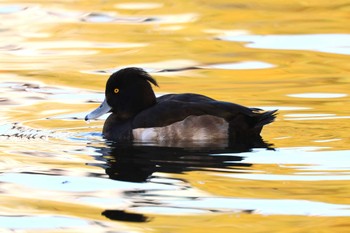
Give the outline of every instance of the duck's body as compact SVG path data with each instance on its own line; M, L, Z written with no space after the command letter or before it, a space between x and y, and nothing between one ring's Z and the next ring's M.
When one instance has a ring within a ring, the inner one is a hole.
M275 111L269 111L263 112L259 109L246 107L232 103L220 101L198 94L169 94L156 98L152 89L150 83L157 85L156 81L141 69L135 68L126 68L113 74L108 81L106 87L106 100L102 103L100 107L86 116L86 120L92 119L96 118L106 112L111 111L112 113L107 119L103 128L103 134L106 139L117 141L123 140L132 141L146 141L151 142L158 141L173 141L177 140L188 141L215 140L227 139L232 140L244 139L259 136L263 126L272 122L275 118Z

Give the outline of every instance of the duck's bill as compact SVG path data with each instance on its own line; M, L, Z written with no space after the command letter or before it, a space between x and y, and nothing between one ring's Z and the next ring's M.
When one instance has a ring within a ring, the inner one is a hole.
M111 110L111 108L106 101L107 100L104 100L99 107L91 112L87 115L85 117L85 121L86 121L90 120L95 119L107 113Z

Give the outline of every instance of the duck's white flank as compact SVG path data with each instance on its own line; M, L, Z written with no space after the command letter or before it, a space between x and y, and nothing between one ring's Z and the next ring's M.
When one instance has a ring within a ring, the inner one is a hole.
M229 126L228 122L221 118L215 116L207 115L203 115L201 116L189 116L183 120L164 127L146 128L138 128L133 130L133 134L134 140L141 141L161 141L184 140L189 140L198 141L203 140L226 139L228 136L228 132Z

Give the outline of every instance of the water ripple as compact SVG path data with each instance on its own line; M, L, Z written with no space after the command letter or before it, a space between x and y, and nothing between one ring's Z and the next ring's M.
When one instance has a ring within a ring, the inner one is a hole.
M245 42L248 48L270 49L287 50L304 50L315 51L319 52L341 54L346 55L350 55L350 34L311 34L307 35L221 35L216 38L222 40L240 42Z

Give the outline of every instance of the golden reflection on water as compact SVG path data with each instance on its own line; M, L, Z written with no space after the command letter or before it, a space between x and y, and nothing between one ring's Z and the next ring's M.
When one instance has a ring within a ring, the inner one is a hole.
M349 5L347 0L323 1L315 0L282 2L269 0L259 1L168 1L85 1L65 2L32 1L28 2L4 1L0 2L0 104L3 109L0 114L1 186L0 229L16 229L17 225L8 220L8 216L56 216L83 221L66 227L54 227L23 223L26 232L106 232L110 230L149 232L220 232L300 232L345 232L349 227L349 160L345 156L349 151L350 92L348 23ZM266 127L263 132L264 139L274 144L275 152L254 151L242 156L243 168L228 163L219 167L190 169L179 174L158 170L153 175L162 181L150 180L139 186L130 182L112 182L106 184L92 178L97 177L106 180L105 168L109 158L102 150L108 148L99 135L104 121L94 121L87 125L83 120L84 115L102 100L105 83L110 72L126 66L139 66L145 68L158 80L160 87L155 89L157 94L191 92L201 93L215 98L266 109L280 109L276 122ZM147 215L149 222L137 223L110 220L101 214L109 207ZM223 198L229 202L238 199L267 201L264 207L236 209L230 204L224 209L214 202ZM288 206L283 214L271 211L268 200L295 200L301 206L295 215ZM302 201L324 208L335 215L322 213L316 208L304 211ZM92 190L64 189L66 184L79 187L86 183L91 184ZM193 200L194 207L186 207L185 200ZM141 194L124 192L139 190ZM157 190L154 185L163 185ZM30 181L37 179L37 184Z

